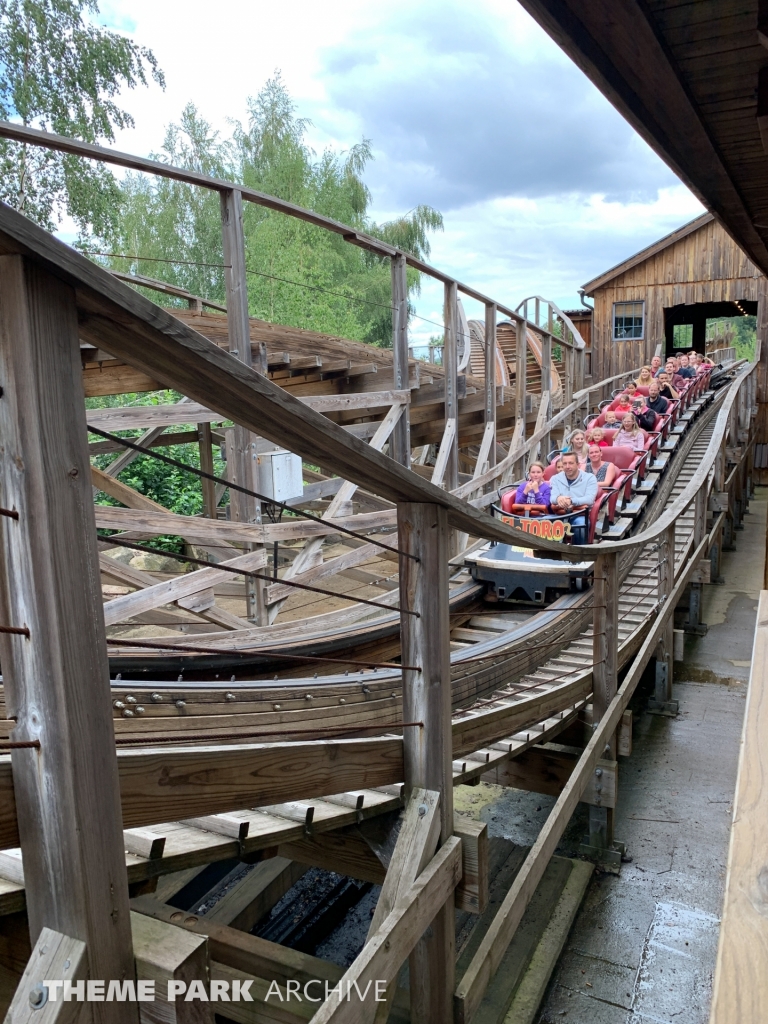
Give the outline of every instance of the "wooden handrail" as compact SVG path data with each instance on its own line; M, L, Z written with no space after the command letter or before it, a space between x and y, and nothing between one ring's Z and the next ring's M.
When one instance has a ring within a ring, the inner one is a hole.
M244 200L307 222L339 235L346 241L381 256L392 258L400 256L405 258L408 266L445 284L456 284L457 290L485 305L495 303L499 311L517 322L523 319L517 311L490 298L476 289L459 281L411 254L357 229L298 205L241 184L91 143L5 121L0 121L0 137L61 152L179 181L221 193L239 192ZM543 336L549 333L546 329L530 324L531 329Z
M586 349L586 345L579 332L570 319L560 308L557 304L539 295L527 296L517 306L518 311L530 301L535 301L546 304L556 315L560 317L574 336L574 341L572 342L564 338L552 335L553 339L556 343L563 344L578 351ZM529 326L534 327L535 325L529 322Z
M0 207L0 248L22 253L75 287L82 337L202 403L244 427L278 442L312 463L327 466L354 483L393 501L418 501L444 506L451 526L467 534L557 553L561 558L578 561L594 557L594 547L560 544L517 531L453 494L431 484L370 447L236 359L166 311L6 205ZM667 525L694 496L702 472L714 460L714 437L699 471L673 507L660 521ZM619 550L638 547L659 534L663 528L657 524L633 539L611 542ZM717 421L720 426L744 380L754 369L754 364L732 384L724 409Z

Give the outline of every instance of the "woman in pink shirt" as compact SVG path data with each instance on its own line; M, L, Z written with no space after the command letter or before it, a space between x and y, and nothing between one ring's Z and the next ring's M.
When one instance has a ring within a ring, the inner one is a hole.
M613 444L615 447L624 446L629 447L636 451L640 452L644 450L645 444L645 436L642 430L638 426L634 416L630 413L623 415L621 428L613 438Z

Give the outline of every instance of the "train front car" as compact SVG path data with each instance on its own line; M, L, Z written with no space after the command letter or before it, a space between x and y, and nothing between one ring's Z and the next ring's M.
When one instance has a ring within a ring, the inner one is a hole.
M593 569L593 561L572 562L551 557L543 557L531 548L493 542L467 555L465 562L475 580L486 585L485 600L490 602L507 601L538 605L547 605L565 593L589 587ZM580 519L583 524L585 520L589 544L595 537L592 510L577 509L569 513L554 514L545 506L517 505L510 501L515 491L511 488L500 492L501 505L492 505L492 513L514 529L546 539L565 544L573 542L573 523Z

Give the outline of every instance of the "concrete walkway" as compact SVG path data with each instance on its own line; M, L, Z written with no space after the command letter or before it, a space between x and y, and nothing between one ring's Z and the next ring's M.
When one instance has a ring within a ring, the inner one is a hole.
M596 876L579 913L539 1015L539 1024L707 1024L716 951L740 737L758 598L763 578L768 490L760 488L744 521L745 529L736 533L737 551L723 554L721 569L726 586L705 586L702 618L710 628L705 638L686 638L685 662L675 666L680 713L674 720L644 714L642 693L635 704L634 753L621 761L616 836L626 842L633 862L623 865L620 877Z

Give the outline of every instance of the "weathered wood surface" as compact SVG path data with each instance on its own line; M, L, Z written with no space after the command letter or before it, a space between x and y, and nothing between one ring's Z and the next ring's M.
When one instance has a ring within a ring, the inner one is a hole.
M222 415L198 403L190 402L184 405L178 404L162 406L127 406L87 410L88 425L110 432L133 429L146 429L188 424L222 422ZM382 409L390 406L407 404L410 400L410 391L399 390L370 393L299 397L298 401L308 408L324 413L346 410L363 410Z
M726 876L724 901L710 1019L710 1024L743 1024L768 1019L768 786L768 748L765 740L768 729L768 591L763 591L760 595L749 685L742 735Z
M237 578L232 573L212 568L205 568L179 576L175 579L164 581L107 602L104 607L104 616L106 625L112 625L143 612L190 597L222 583L228 583ZM257 571L266 565L266 556L263 550L258 550L221 562L225 566ZM241 624L247 627L249 623L245 622Z
M662 634L695 566L696 559L691 559L678 578L669 600L658 616L653 627L647 635L619 691L608 706L582 756L561 793L545 824L457 988L454 1003L454 1013L457 1024L468 1024L480 1004L488 983L495 973L529 902L603 752L607 741L615 732L659 638ZM695 552L699 558L707 544L706 538Z
M369 1004L373 1003L373 983L377 980L389 983L393 981L402 963L441 907L446 903L461 877L461 859L460 840L451 837L441 848L388 915L374 936L370 938L359 955L343 977L344 984L356 982L362 992L371 981L368 998ZM313 1024L359 1024L360 1005L354 1000L340 1000L337 992L324 1003L313 1018Z
M14 740L40 741L40 748L15 749L11 755L20 840L6 845L22 847L29 891L27 906L33 942L45 926L86 943L93 976L116 979L132 974L127 892L108 669L80 371L77 314L73 289L21 256L1 256L0 261L0 435L3 447L0 463L0 491L5 502L19 511L19 521L7 520L0 533L0 622L26 626L30 636L0 634L6 714L15 721ZM129 1004L115 1004L109 1020L129 1022L137 1016ZM95 1020L107 1020L96 1004Z
M374 787L400 781L403 777L402 739L385 737L363 740L343 740L290 744L257 744L208 750L204 747L147 751L123 750L118 756L123 823L129 827L219 812L335 793L361 786Z

